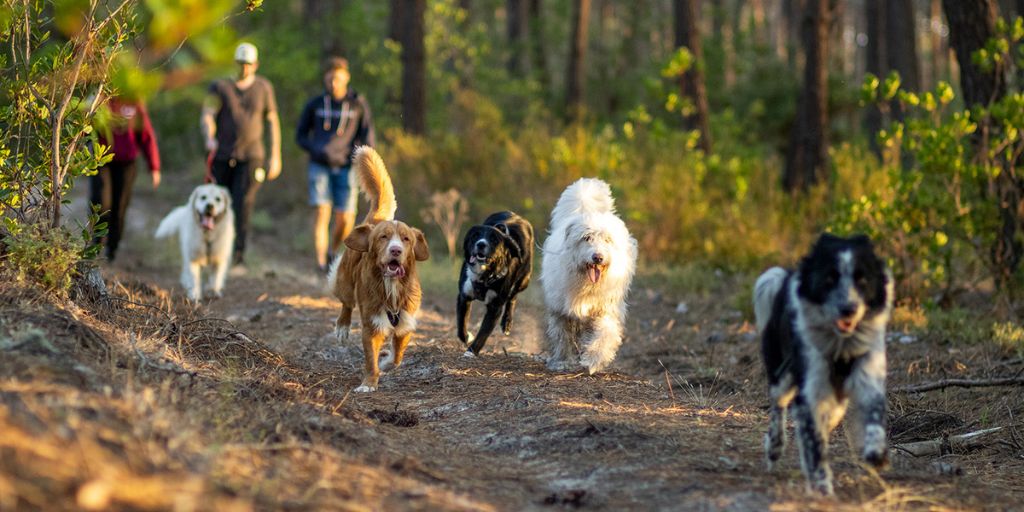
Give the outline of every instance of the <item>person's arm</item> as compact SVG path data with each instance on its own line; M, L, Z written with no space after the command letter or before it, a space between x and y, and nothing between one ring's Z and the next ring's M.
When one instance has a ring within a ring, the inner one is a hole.
M280 175L282 170L281 163L281 153L280 149L281 140L280 125L278 113L273 87L267 82L269 96L267 106L266 120L270 125L271 153L268 163L267 175L267 179L274 180Z
M316 150L313 145L313 139L311 131L314 120L314 113L315 109L314 104L311 100L304 107L297 122L295 136L296 143L312 157Z
M215 117L221 106L221 101L218 95L214 91L215 84L205 99L202 108L200 122L200 128L204 141L204 145L207 152L210 153L217 151L218 146L216 135L217 131Z
M154 189L158 187L161 181L161 163L156 136L147 111L144 105L140 102L137 107L141 123L140 129L137 135L139 144L143 151L144 156L149 165Z

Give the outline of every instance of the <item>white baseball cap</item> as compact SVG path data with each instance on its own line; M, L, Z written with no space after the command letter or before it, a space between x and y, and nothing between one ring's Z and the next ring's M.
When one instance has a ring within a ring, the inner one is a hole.
M258 52L256 47L252 43L244 42L237 45L234 55L235 61L239 63L247 63L252 64L258 62Z

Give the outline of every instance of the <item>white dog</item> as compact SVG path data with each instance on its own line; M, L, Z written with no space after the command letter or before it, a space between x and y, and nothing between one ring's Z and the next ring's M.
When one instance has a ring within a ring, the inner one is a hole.
M609 186L599 179L583 178L568 187L562 194L551 214L550 233L544 244L541 278L547 312L547 348L550 354L548 368L554 370L566 370L577 361L592 374L603 369L612 362L621 343L627 306L625 301L635 270L637 255L637 243L623 222L614 212L614 203Z
M208 289L216 298L221 296L227 273L235 238L234 215L232 211L229 191L222 186L207 184L196 187L192 193L187 204L174 209L162 220L155 234L158 239L178 234L182 256L182 267L181 282L190 300L199 301L202 295L200 276L202 267L212 267L212 273L209 278Z

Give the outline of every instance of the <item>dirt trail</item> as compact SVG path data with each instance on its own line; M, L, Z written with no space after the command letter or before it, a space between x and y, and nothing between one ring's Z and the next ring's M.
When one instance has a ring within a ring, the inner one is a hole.
M894 467L879 480L852 462L842 433L832 437L839 500L807 501L792 445L779 472L768 474L762 464L761 436L765 424L760 367L749 326L717 296L694 298L684 316L659 291L641 288L635 292L628 339L612 372L594 376L578 373L558 374L547 371L535 355L541 315L535 295L521 307L513 337L493 336L483 358L467 359L454 335L453 306L440 288L427 289L420 325L403 367L383 377L381 389L373 394L348 394L360 382L361 347L338 344L329 333L338 303L324 293L317 277L271 256L244 275L230 278L227 298L206 304L205 314L225 319L284 358L300 374L322 380L313 385L333 407L330 414L359 419L356 425L335 426L344 434L325 441L307 438L315 446L322 442L368 463L466 499L426 503L427 492L384 493L390 508L473 508L511 510L557 507L616 510L627 509L742 510L832 508L842 505L893 508L965 507L1010 508L1009 496L1024 497L1019 488L1011 492L997 481L974 477L937 478L928 462L894 455ZM173 287L166 268L152 269L164 286ZM307 420L323 423L315 413ZM331 478L346 478L343 470Z
M419 328L402 367L386 375L376 394L348 393L360 383L361 347L337 343L329 333L339 304L326 294L307 257L279 244L266 232L257 235L248 273L229 277L225 298L192 308L182 300L174 244L150 243L141 227L115 264L102 267L112 298L59 302L19 288L0 289L0 499L0 509L94 508L247 510L251 509L414 510L656 510L1015 509L1024 499L1024 447L1018 431L1024 412L1023 388L953 390L909 396L891 393L891 435L896 442L914 441L996 425L1009 427L984 449L919 459L893 452L893 466L877 477L854 462L841 431L832 440L837 499L810 499L805 493L793 445L788 448L780 469L768 474L762 463L761 437L766 424L765 393L756 342L735 303L746 279L713 274L683 286L656 278L640 279L632 292L627 338L610 372L596 375L548 372L536 356L541 333L537 283L521 302L512 337L492 336L482 358L466 359L453 331L455 268L433 261L423 268L425 296ZM916 344L890 343L890 386L1000 366L1016 372L1024 361L998 358L989 347L953 347L922 332Z

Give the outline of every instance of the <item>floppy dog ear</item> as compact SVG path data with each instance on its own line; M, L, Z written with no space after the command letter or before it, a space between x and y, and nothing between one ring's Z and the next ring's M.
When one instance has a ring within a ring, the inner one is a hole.
M368 252L370 243L369 239L372 227L368 225L362 225L355 228L351 233L344 241L346 247L359 252Z
M415 259L418 261L425 261L429 259L430 254L428 246L423 232L418 229L413 228L416 238L414 248Z
M509 249L510 255L514 258L519 258L523 255L523 250L517 241L509 235L505 233L504 239Z
M481 226L473 226L466 234L464 238L463 245L464 258L469 259L470 254L475 243L476 239L474 235L480 232Z
M232 203L232 198L230 192L227 188L220 186L219 191L224 199L225 205L225 211L231 209Z

